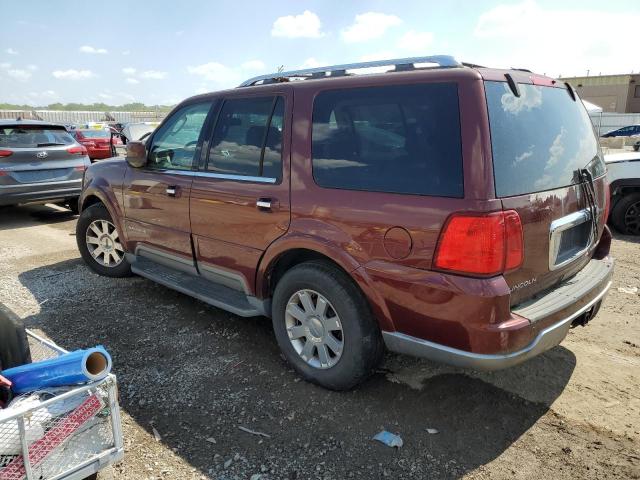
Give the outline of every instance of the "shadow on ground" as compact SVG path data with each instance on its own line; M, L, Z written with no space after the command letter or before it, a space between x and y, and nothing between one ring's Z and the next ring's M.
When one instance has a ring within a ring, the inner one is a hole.
M0 207L0 231L24 227L33 225L34 219L37 223L46 224L53 224L73 220L75 216L73 212L63 207L56 208L49 205L25 205L21 206Z
M419 389L389 381L383 370L353 392L335 393L299 380L283 361L271 332L270 321L264 318L242 319L140 278L110 279L96 276L78 260L71 260L22 273L20 280L41 305L41 311L27 318L28 326L40 329L64 347L71 349L103 343L112 354L119 382L123 409L150 433L152 424L168 447L204 474L214 478L248 478L254 473L266 472L265 478L381 478L457 478L497 458L538 420L561 393L572 375L576 360L571 352L561 346L531 361L503 381L531 383L544 376L554 375L539 403L533 403L482 380L462 373L440 373L423 379ZM399 451L371 441L371 437L383 428L400 434L406 443ZM409 369L429 368L429 362L408 359ZM270 438L245 433L239 426L266 433ZM435 428L441 433L430 435L424 429ZM502 373L493 373L493 379L500 383ZM226 459L235 459L225 468ZM138 466L126 465L130 472Z

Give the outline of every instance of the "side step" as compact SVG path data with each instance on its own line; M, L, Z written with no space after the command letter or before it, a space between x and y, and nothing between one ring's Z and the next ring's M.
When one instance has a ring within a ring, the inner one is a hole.
M209 304L243 317L249 317L266 315L266 310L264 302L254 297L249 297L244 293L208 280L185 273L157 263L144 257L136 256L131 268L134 273L170 288L191 296Z

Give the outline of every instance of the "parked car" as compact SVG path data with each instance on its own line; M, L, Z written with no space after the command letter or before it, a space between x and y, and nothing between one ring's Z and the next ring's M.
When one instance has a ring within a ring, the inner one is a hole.
M640 135L640 125L632 125L619 128L601 135L602 138L617 137L623 136L625 137L629 136Z
M135 123L129 123L124 126L121 132L123 138L122 140L125 145L129 141L135 141L139 140L144 136L152 132L156 129L160 122L137 122Z
M283 355L304 378L332 389L350 389L372 372L385 349L475 369L498 369L515 365L561 343L571 326L584 325L595 315L612 282L613 260L608 256L611 236L606 224L607 186L604 163L587 113L572 87L530 72L467 67L447 56L365 63L277 73L248 80L240 88L192 97L179 104L145 143L129 142L126 160L111 160L90 166L86 175L76 236L82 258L99 274L115 277L137 274L241 316L269 315ZM347 76L344 72L388 65L389 73ZM434 68L419 68L413 62L439 64Z
M77 129L72 132L75 139L87 149L90 160L105 159L111 157L112 153L111 145L118 145L122 143L117 136L112 136L110 130L98 129Z
M80 194L83 175L90 162L86 148L78 143L66 130L64 126L35 120L0 120L0 206L28 203L62 203L77 212L77 199Z
M611 198L611 222L615 228L623 234L640 235L640 152L623 153L606 155L605 160L607 167Z

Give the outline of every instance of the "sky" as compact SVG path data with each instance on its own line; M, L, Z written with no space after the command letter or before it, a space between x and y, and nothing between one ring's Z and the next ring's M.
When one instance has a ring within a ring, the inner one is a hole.
M57 102L105 103L115 105L137 101L149 104L173 104L195 94L233 87L255 75L274 72L281 66L291 69L379 59L450 53L460 61L496 67L526 68L552 76L640 72L640 56L637 49L640 26L640 0L515 0L429 0L405 1L377 0L181 1L113 0L106 2L74 2L55 0L0 0L0 102L41 105Z

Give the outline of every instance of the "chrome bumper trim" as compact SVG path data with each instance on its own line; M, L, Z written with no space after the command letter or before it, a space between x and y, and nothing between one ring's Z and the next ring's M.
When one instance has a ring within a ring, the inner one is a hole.
M435 361L460 367L486 371L496 370L511 367L542 353L547 350L556 346L564 340L573 320L590 309L606 295L613 282L609 281L602 291L587 304L569 316L541 331L533 341L524 349L514 352L503 354L479 354L457 349L418 338L398 332L382 332L385 343L388 349L397 353L426 358Z

